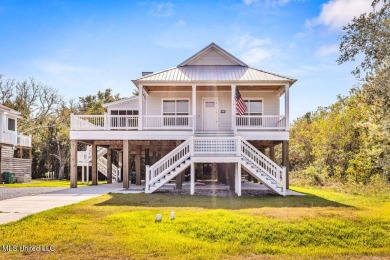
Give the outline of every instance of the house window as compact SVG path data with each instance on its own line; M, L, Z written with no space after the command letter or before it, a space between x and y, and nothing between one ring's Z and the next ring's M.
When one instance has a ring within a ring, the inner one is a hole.
M138 110L111 110L111 115L138 115Z
M261 116L263 111L262 110L262 100L244 100L246 105L248 109L248 112L244 114L246 115L255 116Z
M14 119L8 118L8 130L11 131L16 131L16 120Z
M236 122L238 126L244 126L261 127L263 123L263 119L261 116L263 115L262 106L262 100L244 100L248 110L244 115L243 117L238 116Z
M137 128L138 126L138 118L135 116L138 116L138 110L112 110L111 109L110 114L115 117L111 117L111 128L116 128L120 129L129 128Z
M163 108L164 122L164 126L188 126L189 122L188 120L189 110L189 101L187 100L163 100Z

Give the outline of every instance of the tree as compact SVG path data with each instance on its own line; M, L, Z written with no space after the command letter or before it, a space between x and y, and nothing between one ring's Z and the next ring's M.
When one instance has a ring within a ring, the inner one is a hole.
M66 161L66 153L68 153L68 149L60 149L59 146L53 146L56 140L62 140L63 145L69 142L68 131L70 127L66 127L69 120L60 115L68 108L63 99L56 89L46 86L41 83L37 82L32 78L22 81L17 81L14 79L8 79L0 74L0 102L5 105L20 112L22 118L18 122L18 131L25 134L32 134L32 149L33 153L32 168L33 177L41 177L43 173L57 165L57 162L50 159L50 154L55 153L54 151L59 150L63 155L60 156L60 169L64 167L64 157ZM65 175L60 170L60 176Z
M113 95L111 89L106 89L104 92L100 91L95 95L88 95L84 97L80 97L79 100L79 111L85 114L103 114L106 110L101 106L105 103L113 102L118 100L122 98L120 96L119 94Z
M353 74L359 77L362 72L365 71L371 75L376 73L379 71L388 71L390 66L390 0L374 0L372 3L373 11L367 14L365 13L353 19L347 26L343 27L344 34L341 38L340 48L341 54L338 60L339 64L349 61L355 61L356 56L359 54L363 54L364 58L362 62L353 70ZM369 76L368 79L373 78Z
M364 71L366 76L363 79L362 93L361 95L370 106L369 108L373 118L376 123L371 131L376 133L376 138L372 137L372 145L374 142L378 157L373 162L374 167L378 167L382 170L384 175L390 178L390 43L390 0L374 0L372 3L373 11L367 14L363 14L353 19L352 22L343 28L344 33L341 39L340 49L341 54L338 60L339 64L349 61L354 61L359 54L363 54L363 60L352 72L359 80Z

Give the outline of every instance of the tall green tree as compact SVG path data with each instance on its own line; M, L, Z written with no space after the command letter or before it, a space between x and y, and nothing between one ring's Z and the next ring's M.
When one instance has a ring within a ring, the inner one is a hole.
M339 64L351 61L355 61L359 54L363 56L363 60L352 72L358 79L363 80L362 91L362 95L367 103L370 104L370 109L376 122L378 127L374 127L370 130L376 134L372 141L376 143L375 151L379 150L378 157L373 163L377 167L383 169L383 174L390 178L390 0L374 0L372 3L373 10L353 19L351 23L344 27L340 47L341 54L338 60Z
M81 113L88 114L103 114L106 110L101 106L105 103L113 102L118 100L121 99L120 95L118 94L113 95L111 89L107 89L103 91L99 90L97 94L93 95L88 95L84 97L79 97L79 109Z

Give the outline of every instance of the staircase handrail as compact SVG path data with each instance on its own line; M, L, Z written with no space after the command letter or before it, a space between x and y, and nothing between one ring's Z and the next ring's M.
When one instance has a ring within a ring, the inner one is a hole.
M281 178L283 174L283 168L278 165L266 156L260 151L243 138L241 138L241 155L243 156L249 160L262 170L263 170L266 175L267 173L267 175L278 183L282 182ZM250 148L252 150L252 154L258 158L271 168L275 169L273 170L267 169L265 168L255 160L243 151L246 147Z
M161 175L163 175L172 170L178 165L190 157L191 152L191 148L193 145L193 137L191 137L182 143L173 150L163 157L156 163L149 167L149 169L146 173L146 190L148 190L148 186L152 183L159 179Z

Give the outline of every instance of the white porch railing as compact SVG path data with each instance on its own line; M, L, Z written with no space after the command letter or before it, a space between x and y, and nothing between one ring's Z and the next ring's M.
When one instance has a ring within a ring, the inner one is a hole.
M143 127L146 129L162 129L166 128L171 129L192 129L193 125L192 120L192 115L144 115L143 118Z
M103 175L107 176L107 160L104 156L104 155L107 151L105 148L99 147L97 153L97 168ZM77 154L77 162L78 166L84 166L91 165L92 155L91 149L87 148L87 150L85 151L78 151ZM111 167L112 171L112 176L115 181L120 181L120 168L115 165L113 163Z
M178 165L191 156L191 151L192 137L182 143L169 153L149 168L146 174L146 183L147 185L146 190L149 190L148 183L153 183L158 179L160 175L168 173L172 170Z
M256 148L247 141L241 138L241 154L247 159L253 163L265 172L267 172L276 182L281 183L281 179L283 171L283 169L273 161L262 153Z
M106 120L106 115L75 115L71 114L71 130L105 130L107 125Z
M31 136L21 135L23 134L18 134L17 137L17 145L27 147L31 147L32 145L32 138Z
M31 147L32 145L32 137L21 134L16 134L16 132L14 131L9 131L7 130L0 133L0 142L3 143L7 144L20 146L27 147Z
M139 125L139 116L106 115L75 115L71 114L71 130L137 130ZM177 129L190 130L194 128L193 122L194 122L192 115L145 115L142 117L143 129L147 130L162 129ZM240 130L253 129L286 130L286 117L277 115L271 116L266 115L260 116L247 116L235 116L236 127Z
M286 120L285 116L281 116L277 115L276 116L272 115L252 116L254 115L245 115L241 116L236 116L236 123L237 129L285 129L286 127Z
M138 127L138 116L125 116L109 115L108 118L109 124L108 128L111 129L137 129Z
M12 131L6 131L8 130L2 132L4 133L1 133L1 142L3 143L15 145L17 140L16 139L16 132Z

